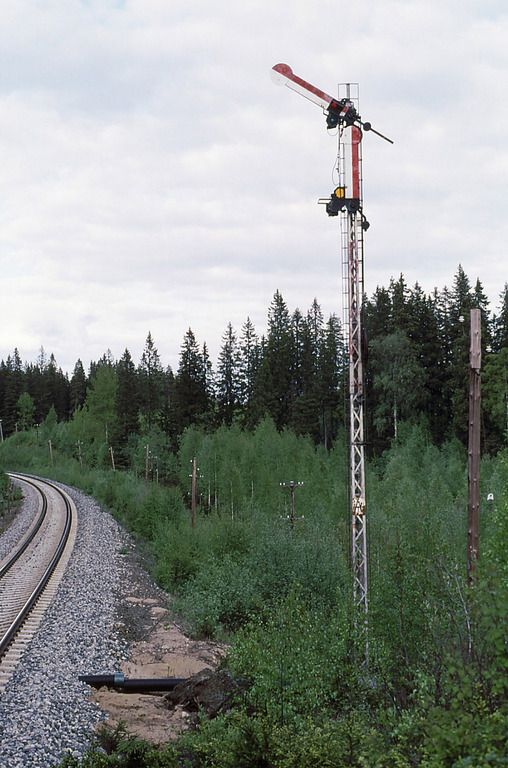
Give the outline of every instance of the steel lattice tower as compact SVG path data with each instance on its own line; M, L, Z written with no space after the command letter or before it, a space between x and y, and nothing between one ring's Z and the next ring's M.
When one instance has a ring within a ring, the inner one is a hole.
M339 86L339 97L335 99L296 75L287 64L277 64L272 69L272 78L277 84L285 85L321 107L326 115L327 128L338 129L338 184L329 199L319 201L325 203L328 216L341 216L341 241L343 288L344 328L349 357L350 489L352 532L352 568L355 606L364 617L361 626L367 634L368 594L368 573L365 476L365 435L364 428L365 406L365 388L364 383L362 309L364 290L363 234L369 225L363 213L362 184L362 130L370 131L392 143L389 139L373 129L369 123L362 122L358 110L358 84L346 84ZM364 646L368 654L368 637Z
M350 491L352 544L352 567L355 604L361 612L368 613L368 569L366 515L365 461L365 395L363 349L362 307L364 294L363 234L367 226L363 212L362 165L362 131L356 124L348 125L344 123L338 127L338 167L339 185L333 194L337 200L343 200L344 204L340 211L343 290L343 316L344 334L348 352L350 476ZM339 97L352 104L358 113L358 84L344 84L339 86ZM337 198L337 189L342 197Z

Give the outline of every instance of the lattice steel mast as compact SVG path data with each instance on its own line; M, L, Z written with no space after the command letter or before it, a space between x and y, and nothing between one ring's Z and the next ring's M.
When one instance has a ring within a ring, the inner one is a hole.
M339 128L338 170L340 183L327 206L328 215L337 215L340 209L343 278L344 292L344 328L349 354L349 420L350 442L350 489L352 540L352 567L354 596L357 607L368 613L368 570L366 526L365 445L364 419L365 415L365 389L363 355L362 303L364 294L363 255L363 233L368 226L363 213L362 202L361 147L362 131L355 125L344 125ZM350 89L348 84L348 99Z
M272 68L272 79L278 84L285 85L323 108L328 128L338 128L339 141L338 162L339 183L329 199L325 200L327 215L334 216L341 215L341 235L344 296L344 323L349 352L350 453L351 484L350 489L352 524L352 565L355 603L358 609L368 615L368 573L366 521L364 408L365 402L363 355L362 305L364 292L363 273L363 233L369 226L363 213L362 187L361 128L372 131L388 141L387 137L372 129L370 123L363 123L358 113L358 88L356 84L347 84L341 87L346 91L335 99L295 75L287 64L278 64Z

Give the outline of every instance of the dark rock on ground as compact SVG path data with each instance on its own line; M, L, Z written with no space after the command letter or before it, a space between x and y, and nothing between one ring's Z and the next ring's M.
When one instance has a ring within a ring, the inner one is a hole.
M211 718L232 708L235 699L247 689L248 685L247 681L236 681L228 670L223 669L218 671L205 670L193 675L180 683L173 690L164 697L169 708L180 707L188 712L202 711Z

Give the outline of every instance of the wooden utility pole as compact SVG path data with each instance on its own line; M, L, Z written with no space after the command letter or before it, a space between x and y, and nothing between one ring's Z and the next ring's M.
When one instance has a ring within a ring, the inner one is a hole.
M191 520L192 528L194 528L195 522L196 500L197 473L196 457L192 460L193 466L192 476L191 497Z
M304 520L304 516L296 518L295 516L294 493L295 487L303 486L303 482L298 482L290 481L289 484L285 483L280 483L280 487L290 487L290 515L283 518L290 521L291 529L294 529L295 520Z
M48 442L49 444L49 448L51 463L51 465L54 469L54 461L53 457L52 442L50 438Z
M479 309L471 309L471 320L470 373L469 402L469 428L468 451L468 560L467 564L468 572L468 583L471 584L474 575L479 554L479 486L480 464L480 423L481 393L480 389L481 379L481 313Z

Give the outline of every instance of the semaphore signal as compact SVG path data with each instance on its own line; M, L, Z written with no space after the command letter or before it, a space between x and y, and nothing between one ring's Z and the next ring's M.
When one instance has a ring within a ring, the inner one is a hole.
M372 128L370 123L362 121L358 111L358 85L348 83L339 87L339 97L336 99L297 76L287 64L279 63L272 68L272 80L277 84L286 86L321 107L325 115L327 128L338 128L338 185L327 199L318 201L325 204L328 216L341 216L341 243L344 295L344 330L349 352L350 469L351 473L350 491L352 529L352 563L354 598L356 606L365 616L362 626L367 634L368 594L368 561L367 556L364 433L365 396L363 350L362 307L364 292L363 234L370 227L363 212L361 143L364 131L371 131L392 144L390 139ZM368 651L368 639L366 635L365 642Z

